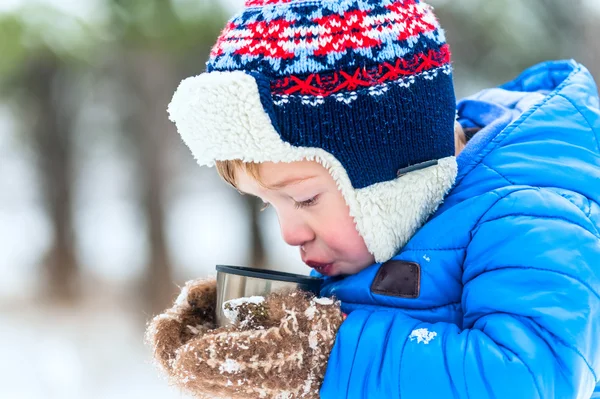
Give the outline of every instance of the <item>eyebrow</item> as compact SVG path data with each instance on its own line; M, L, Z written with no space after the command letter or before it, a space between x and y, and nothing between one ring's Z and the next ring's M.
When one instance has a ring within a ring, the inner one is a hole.
M298 184L307 180L313 179L314 178L318 176L314 175L313 176L301 177L300 178L296 177L286 179L270 184L265 184L265 188L266 187L270 189L280 189L290 185Z

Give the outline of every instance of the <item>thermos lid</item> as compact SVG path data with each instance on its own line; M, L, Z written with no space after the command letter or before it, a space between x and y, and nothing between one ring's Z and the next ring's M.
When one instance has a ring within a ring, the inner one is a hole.
M216 265L216 270L219 272L247 277L287 282L296 283L304 287L303 288L316 294L320 292L322 278L296 274L272 270L261 269L248 267L223 265Z

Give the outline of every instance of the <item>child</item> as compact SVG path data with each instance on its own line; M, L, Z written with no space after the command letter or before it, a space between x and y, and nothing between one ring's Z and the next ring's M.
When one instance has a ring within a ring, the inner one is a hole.
M417 0L247 0L246 9L230 21L212 52L207 73L182 81L169 107L170 116L200 165L216 165L222 177L242 192L258 196L276 210L285 242L299 247L302 259L325 279L321 297L336 297L342 308L300 294L266 298L267 317L235 329L214 329L214 281L190 282L172 309L154 320L148 332L156 354L173 381L197 394L230 397L327 398L579 398L600 397L600 117L598 91L587 69L573 61L548 62L529 69L513 81L455 104L448 45L430 6Z

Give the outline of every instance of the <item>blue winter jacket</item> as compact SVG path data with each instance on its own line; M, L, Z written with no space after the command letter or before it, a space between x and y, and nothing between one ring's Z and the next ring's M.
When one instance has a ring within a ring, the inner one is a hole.
M464 127L482 127L459 156L458 180L440 208L386 267L376 264L353 276L326 279L321 295L338 297L348 317L340 328L330 359L320 397L327 399L352 398L390 398L413 399L440 398L581 398L600 397L600 275L600 116L598 91L587 69L572 61L542 63L526 71L515 80L499 88L487 90L458 103L459 120Z

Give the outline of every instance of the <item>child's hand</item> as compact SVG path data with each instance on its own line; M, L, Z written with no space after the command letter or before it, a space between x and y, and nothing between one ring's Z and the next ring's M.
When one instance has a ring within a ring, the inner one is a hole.
M166 370L172 382L200 396L239 398L257 397L266 398L284 397L289 398L318 398L329 355L342 319L339 303L327 298L315 298L303 292L294 292L271 294L261 301L254 297L252 301L231 301L225 310L235 317L236 325L215 329L193 325L191 329L196 331L195 336L182 338L181 332L189 329L183 320L176 330L160 320L177 311L177 304L163 315L157 316L150 326L148 334L157 359L164 365L167 358ZM180 344L173 352L173 344L165 345L166 342Z

